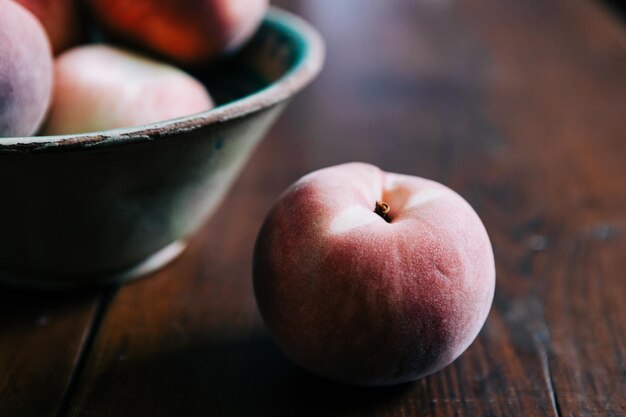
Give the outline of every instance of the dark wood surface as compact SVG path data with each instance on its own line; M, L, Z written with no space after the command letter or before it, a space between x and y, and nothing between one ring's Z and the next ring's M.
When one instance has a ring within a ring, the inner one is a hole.
M293 102L262 144L214 218L208 222L179 259L151 277L120 287L70 293L42 293L0 288L0 416L373 416L626 416L626 104L626 31L620 21L592 0L393 0L285 0L274 2L301 15L320 29L329 44L326 68L319 80ZM387 170L428 177L447 184L465 197L479 212L492 238L497 265L497 289L491 315L475 343L450 367L414 383L382 389L353 388L318 379L290 364L270 341L256 310L251 284L252 247L262 219L279 193L298 177L314 169L352 160L371 162Z

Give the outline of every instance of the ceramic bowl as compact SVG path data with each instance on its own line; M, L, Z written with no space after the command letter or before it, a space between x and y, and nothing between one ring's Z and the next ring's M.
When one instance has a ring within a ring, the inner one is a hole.
M204 81L219 105L213 110L185 117L144 126L76 135L0 139L0 219L0 279L13 284L50 287L69 286L122 281L146 274L170 261L184 249L186 241L214 211L259 141L293 95L308 84L321 69L324 53L323 41L312 27L292 14L272 8L255 36L247 46L234 56L196 75Z

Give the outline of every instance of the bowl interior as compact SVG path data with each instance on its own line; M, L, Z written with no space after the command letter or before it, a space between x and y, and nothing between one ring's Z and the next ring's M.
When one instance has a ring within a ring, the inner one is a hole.
M211 65L190 72L206 86L218 106L226 105L263 90L279 80L291 69L295 67L304 57L305 50L300 39L288 36L276 28L277 22L270 16L262 24L257 33L244 48L237 53L226 57Z

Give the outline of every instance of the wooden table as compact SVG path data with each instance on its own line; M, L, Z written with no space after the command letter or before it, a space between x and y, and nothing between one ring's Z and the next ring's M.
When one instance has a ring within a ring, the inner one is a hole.
M626 415L625 351L626 317L626 31L623 24L596 2L588 0L393 0L286 0L274 2L307 18L323 32L328 44L327 66L318 81L295 101L265 139L217 214L196 237L184 255L154 276L120 287L68 293L42 293L0 288L0 417L65 416L620 416ZM493 308L480 336L466 352L448 368L412 384L382 389L351 388L313 377L288 362L269 339L256 310L251 284L252 246L263 217L281 191L300 176L314 169L352 160L368 161L388 170L423 176L445 183L463 195L478 210L492 238L497 263L497 288Z

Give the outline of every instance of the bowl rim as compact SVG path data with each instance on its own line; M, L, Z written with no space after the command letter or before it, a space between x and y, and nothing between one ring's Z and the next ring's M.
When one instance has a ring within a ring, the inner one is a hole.
M76 134L48 136L10 137L0 138L0 154L7 153L38 151L56 151L106 147L148 141L198 129L211 125L217 125L268 108L285 100L309 84L321 70L325 56L325 46L322 37L314 27L296 15L271 5L264 19L264 23L269 23L294 40L300 49L298 60L279 78L261 89L241 98L206 111L182 117L139 126Z

